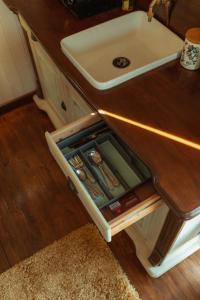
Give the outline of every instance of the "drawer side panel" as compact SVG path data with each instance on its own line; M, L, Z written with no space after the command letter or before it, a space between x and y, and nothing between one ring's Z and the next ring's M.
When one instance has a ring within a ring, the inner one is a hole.
M111 230L110 226L101 213L94 203L89 194L85 189L84 187L75 174L71 167L65 159L64 157L58 148L50 134L46 131L45 135L50 151L66 177L70 177L77 190L78 194L79 197L84 206L95 223L100 231L107 242L111 242Z

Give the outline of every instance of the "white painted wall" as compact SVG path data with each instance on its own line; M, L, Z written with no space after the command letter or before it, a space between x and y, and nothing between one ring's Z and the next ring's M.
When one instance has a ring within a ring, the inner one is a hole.
M7 103L36 89L36 83L35 76L32 64L26 43L24 35L19 22L17 16L10 11L3 2L4 1L0 0L0 106Z

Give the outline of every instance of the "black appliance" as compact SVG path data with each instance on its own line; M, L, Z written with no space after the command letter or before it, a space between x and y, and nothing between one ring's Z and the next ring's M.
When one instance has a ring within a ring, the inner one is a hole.
M80 18L83 18L91 16L107 10L111 9L115 7L120 7L122 4L122 0L61 0L62 3L67 7L76 15Z

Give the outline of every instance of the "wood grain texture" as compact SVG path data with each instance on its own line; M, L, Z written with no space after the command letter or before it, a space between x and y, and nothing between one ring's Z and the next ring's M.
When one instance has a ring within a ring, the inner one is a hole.
M0 130L1 134L0 145L0 192L1 196L0 203L0 240L8 259L9 264L13 265L25 257L29 256L37 250L49 244L54 240L65 235L68 232L88 222L89 218L78 199L69 189L66 180L49 152L44 135L45 130L51 131L54 129L45 113L38 110L33 102L31 104L15 110L0 117Z
M194 255L187 259L164 275L157 279L150 278L140 263L135 255L135 251L133 247L130 239L123 232L114 237L110 247L117 258L133 284L136 288L140 295L141 299L156 300L199 300L200 296L199 276L200 276L199 264L200 260L200 253L198 252Z
M69 190L66 184L66 179L50 154L44 138L44 130L52 131L53 128L46 114L38 110L34 103L1 116L0 117L0 131L1 135L0 144L0 174L1 178L0 185L0 238L2 246L0 248L0 273L5 270L44 247L75 229L89 222L90 218L81 204L80 200ZM136 257L134 247L129 237L123 232L114 237L110 247L131 281L138 291L142 299L155 300L199 300L200 294L199 278L200 274L200 252L198 252L158 279L150 278Z
M178 61L172 62L152 71L106 91L99 91L93 88L83 77L62 53L60 49L60 40L69 35L122 14L120 8L79 21L57 0L41 0L35 1L31 0L28 4L22 0L4 0L8 5L17 9L25 19L37 37L56 64L88 102L97 109L99 108L113 112L157 128L199 143L200 139L199 135L200 129L199 115L200 107L200 73L186 70L181 67ZM186 219L191 218L200 213L200 157L199 152L190 148L136 128L110 118L106 118L110 125L153 171L155 187L175 213ZM176 8L173 12L174 16L171 22L172 27L183 36L188 27L193 26L199 22L200 7L198 0L177 0Z
M0 244L0 273L1 273L7 270L10 266L6 253L4 250L4 249Z

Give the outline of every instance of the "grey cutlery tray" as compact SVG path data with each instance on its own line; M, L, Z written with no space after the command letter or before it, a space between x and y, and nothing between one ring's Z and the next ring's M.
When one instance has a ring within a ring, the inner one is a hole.
M151 178L151 173L144 163L138 158L136 154L132 151L111 131L104 121L102 121L92 126L58 142L57 145L68 162L76 155L80 157L84 164L84 168L90 173L95 180L94 187L101 191L101 196L92 198L99 209L111 204ZM91 162L88 156L91 150L95 150L99 152L102 158L106 168L110 170L112 175L117 178L120 185L112 189L109 189L97 165ZM82 182L87 190L91 194L85 182ZM77 147L71 147L78 142L80 145ZM95 132L101 132L96 138L95 136ZM91 141L86 139L91 136ZM75 173L77 171L73 168ZM82 140L84 144L81 144Z

